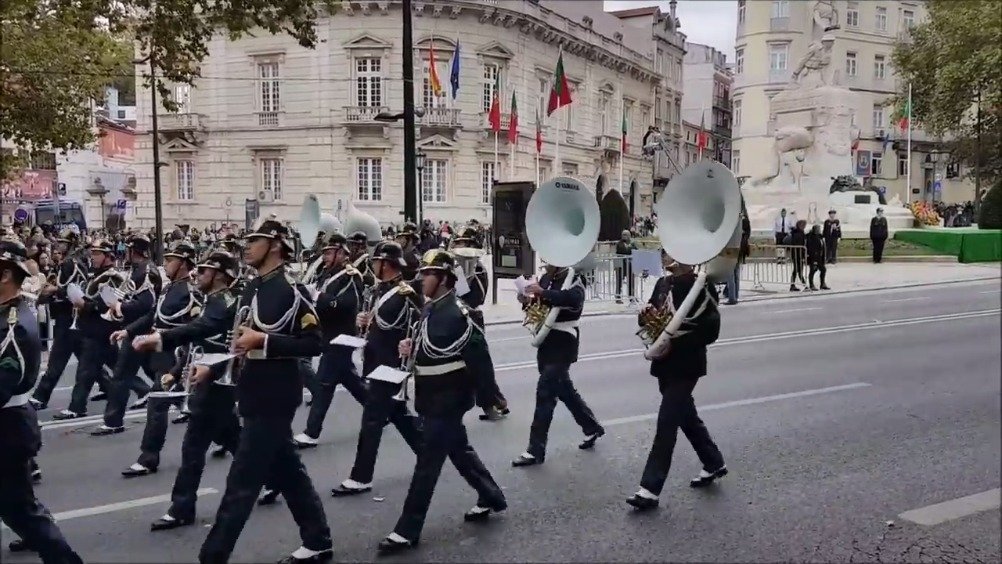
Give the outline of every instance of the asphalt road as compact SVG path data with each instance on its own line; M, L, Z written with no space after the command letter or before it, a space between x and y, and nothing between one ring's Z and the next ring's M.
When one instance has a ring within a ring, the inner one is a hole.
M659 396L640 353L631 316L593 317L583 321L582 360L571 370L575 383L609 432L592 452L577 450L581 432L561 406L554 420L546 465L514 470L508 461L525 448L535 386L534 354L520 326L490 327L491 349L513 414L504 422L486 423L468 415L471 440L508 495L509 511L485 526L464 525L461 516L477 499L453 469L444 470L419 549L402 559L429 561L999 561L1000 460L1000 298L998 281L739 304L725 309L722 337L711 351L710 373L696 389L696 401L732 472L714 488L696 492L685 485L700 467L688 444L681 437L660 511L639 516L622 501L635 490L651 440ZM152 535L147 524L163 513L179 459L180 426L172 426L159 474L125 481L118 473L136 458L143 419L134 417L125 434L97 439L85 434L96 422L46 425L41 462L45 476L38 495L56 513L63 531L87 562L193 562L224 489L228 460L208 462L197 526ZM319 447L303 456L325 505L335 539L336 560L372 560L376 543L396 523L415 459L392 427L385 432L372 495L334 500L326 492L346 477L354 456L360 409L347 394L338 394ZM299 545L297 530L284 505L255 509L234 555L234 562L273 561ZM58 390L42 420L66 405L68 390ZM0 561L31 562L32 558L3 550ZM306 412L302 409L295 427L300 431ZM61 385L71 383L72 366Z

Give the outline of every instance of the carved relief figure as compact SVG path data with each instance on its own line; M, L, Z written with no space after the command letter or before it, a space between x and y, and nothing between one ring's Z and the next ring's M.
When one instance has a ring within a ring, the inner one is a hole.
M773 153L774 157L774 166L769 174L752 182L753 186L768 183L779 176L782 169L782 160L784 155L798 151L804 152L811 148L814 142L812 133L805 127L791 126L777 129L774 135ZM804 156L802 152L797 157L797 161L801 163L800 175L804 174L803 166ZM794 185L797 179L793 177Z
M815 23L824 33L832 30L839 29L838 18L838 13L830 0L818 0L815 4L813 11L813 19Z
M799 60L798 64L791 77L790 87L806 89L819 87L833 84L830 70L832 58L832 48L834 41L834 36L826 35L822 39L811 44L806 54Z

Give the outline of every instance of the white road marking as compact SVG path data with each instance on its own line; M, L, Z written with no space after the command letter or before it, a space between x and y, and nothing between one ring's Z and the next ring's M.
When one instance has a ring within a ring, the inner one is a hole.
M698 410L702 412L751 405L796 398L837 392L869 387L869 383L858 382L849 384L801 391L726 402L721 403L698 406ZM602 426L611 426L648 421L657 419L658 413L640 415L613 419L601 422Z
M986 291L980 292L977 293L981 294L996 294L1000 292L1000 290L999 289L995 289L993 290Z
M896 303L912 301L922 301L931 299L931 297L912 297L908 298L901 298L897 299L885 300L885 303Z
M987 491L935 504L901 513L900 518L925 526L932 526L978 513L995 509L999 509L1002 496L1002 489L996 488Z
M167 494L131 500L110 504L61 512L53 514L54 519L58 522L77 518L94 516L141 507L166 503L171 501L171 496L168 494ZM216 488L200 488L195 494L200 497L207 495L220 493Z
M995 309L884 321L876 323L871 322L859 324L777 333L763 334L719 340L709 348L796 338L825 334L832 334L890 328L900 326L963 320L991 316L997 316L1002 312L1002 308ZM614 359L637 355L643 352L643 347L606 352L585 354L579 356L578 362L587 362ZM39 424L43 430L77 427L98 423L103 420L103 415L96 415L65 421L46 421ZM535 360L495 365L495 372L507 372L534 368L538 365ZM146 411L130 412L125 415L126 420L146 417Z
M811 311L820 310L824 308L818 307L811 307L809 308L800 308L781 310L769 311L769 313L779 314L784 313L789 313L807 311Z

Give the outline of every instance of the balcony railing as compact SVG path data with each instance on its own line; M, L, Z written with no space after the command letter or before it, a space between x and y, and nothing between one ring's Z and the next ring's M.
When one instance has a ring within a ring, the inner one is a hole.
M502 113L500 116L500 132L506 134L509 128L511 115L510 113ZM485 112L483 116L484 129L492 132L489 112Z
M176 131L188 131L199 130L204 128L203 120L204 116L194 113L167 113L158 115L158 130L165 132Z
M770 31L787 31L789 28L789 17L772 17L770 21Z
M460 110L457 108L425 108L425 114L417 120L420 125L428 126L451 127L458 127L461 125L460 120Z
M390 108L383 106L348 106L344 108L344 123L351 124L373 124L378 123L375 118L380 112L388 112Z
M715 96L713 104L715 106L730 111L730 96Z
M619 151L621 148L621 139L617 136L602 134L594 137L594 147L597 148L610 151Z

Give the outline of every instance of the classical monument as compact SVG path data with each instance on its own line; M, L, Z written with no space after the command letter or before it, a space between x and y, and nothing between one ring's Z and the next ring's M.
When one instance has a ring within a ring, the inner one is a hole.
M770 106L770 130L774 138L769 173L744 183L743 190L753 228L757 231L771 231L775 219L783 208L812 223L822 221L830 208L837 211L847 236L859 236L868 230L869 221L880 206L876 192L860 190L831 191L834 178L854 175L852 144L860 132L853 124L853 114L857 106L855 93L841 84L837 65L832 64L833 45L837 39L830 32L838 28L838 14L830 1L817 1L814 10L813 42L798 62L785 89L772 98ZM913 215L893 199L884 209L891 228L911 227Z

